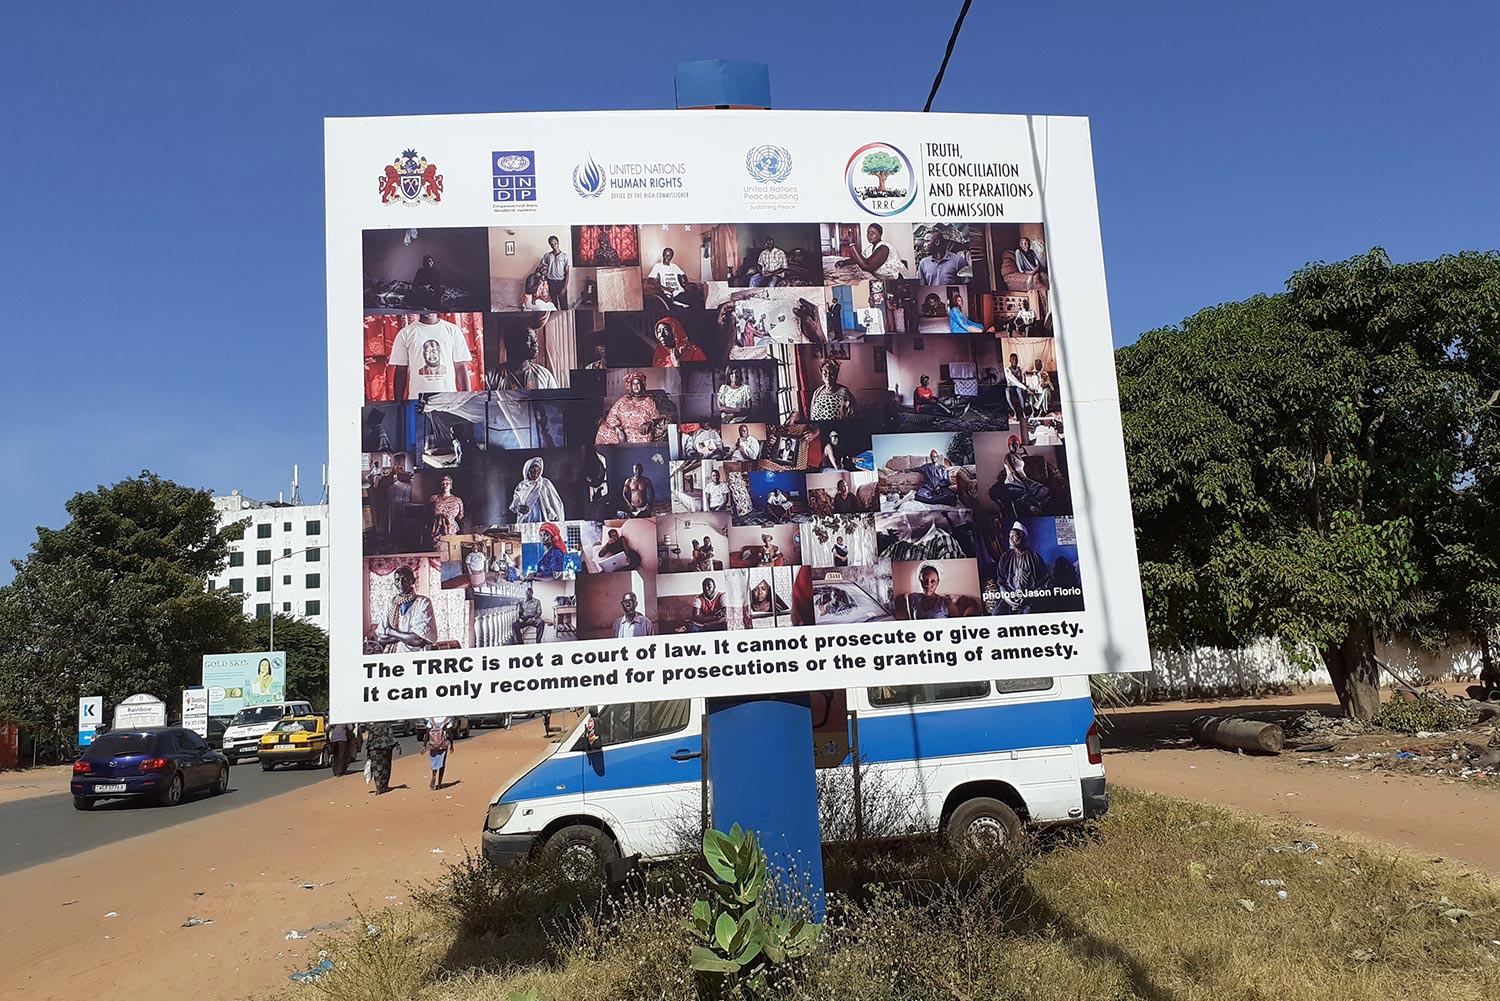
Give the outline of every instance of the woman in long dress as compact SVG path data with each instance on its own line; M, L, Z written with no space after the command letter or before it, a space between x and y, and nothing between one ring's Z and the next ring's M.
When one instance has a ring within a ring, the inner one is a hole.
M632 370L626 378L627 392L614 403L601 423L596 436L596 444L647 444L654 440L656 425L663 419L654 399L645 393L646 381L644 373Z
M383 794L388 791L391 774L393 750L397 744L389 722L378 722L370 725L366 735L365 747L370 770L370 780L375 786L376 795Z
M440 491L429 500L432 510L431 539L435 549L440 547L442 537L459 534L464 515L464 505L462 499L453 494L453 478L445 475L440 479Z
M526 461L521 482L516 486L509 509L515 517L515 524L565 520L564 509L559 493L550 480L543 475L544 463L542 457L534 456Z

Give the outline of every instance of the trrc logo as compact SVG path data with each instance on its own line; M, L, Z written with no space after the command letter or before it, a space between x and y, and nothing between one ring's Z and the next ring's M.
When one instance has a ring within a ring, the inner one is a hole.
M382 174L378 178L380 195L382 203L402 202L410 206L423 202L437 203L441 201L443 189L443 175L437 173L437 167L414 149L408 148L383 168Z
M781 184L791 175L793 164L791 154L783 147L767 144L753 147L746 154L746 168L751 177L760 183Z
M493 180L492 198L495 203L534 203L537 195L535 154L533 150L492 151L491 160Z
M866 212L881 217L896 215L912 205L916 198L917 188L916 179L909 158L898 148L887 143L876 142L867 144L854 151L846 165L846 181L851 198Z
M606 175L604 170L592 157L591 152L585 161L575 167L572 175L573 185L577 193L583 198L598 198L606 189Z

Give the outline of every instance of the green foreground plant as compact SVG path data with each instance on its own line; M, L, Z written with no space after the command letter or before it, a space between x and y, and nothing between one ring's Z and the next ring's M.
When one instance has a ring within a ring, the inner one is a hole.
M691 967L721 991L737 986L756 996L795 978L797 964L816 948L822 926L779 912L769 892L766 856L753 832L744 831L736 823L727 834L712 829L704 833L702 855L710 871L702 873L708 893L695 902L685 926L697 942L691 947Z

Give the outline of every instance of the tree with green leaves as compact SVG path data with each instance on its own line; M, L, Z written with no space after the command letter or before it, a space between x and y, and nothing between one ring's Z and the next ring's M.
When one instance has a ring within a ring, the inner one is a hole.
M318 709L326 709L328 705L329 671L329 638L327 633L317 625L290 616L277 614L275 621L275 640L277 649L286 653L286 695L288 699L305 699ZM236 649L244 651L269 650L271 620L267 615L245 621Z
M877 178L879 191L884 193L889 177L901 171L901 163L899 159L889 152L881 150L867 154L861 162L861 171Z
M1496 351L1500 344L1500 254L1468 253L1399 266L1378 249L1342 263L1309 265L1292 276L1284 294L1206 308L1175 328L1152 331L1117 353L1127 454L1150 631L1158 646L1238 645L1260 637L1278 637L1294 657L1327 666L1346 713L1367 720L1379 707L1376 635L1411 635L1429 644L1480 637L1495 619L1500 556L1494 531L1500 492L1484 489L1500 467L1484 451L1495 436Z
M175 484L144 470L139 476L74 496L65 506L71 520L61 529L41 528L26 560L14 561L15 579L0 590L0 716L66 741L80 696L102 695L109 706L135 693L152 693L170 703L182 688L200 683L202 654L234 650L244 624L238 596L208 591L207 582L225 563L228 545L243 530L239 524L220 528L209 492Z

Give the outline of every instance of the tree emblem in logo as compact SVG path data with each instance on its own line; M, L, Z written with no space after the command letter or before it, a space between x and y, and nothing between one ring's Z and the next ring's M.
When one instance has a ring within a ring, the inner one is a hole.
M381 202L387 204L398 201L408 204L416 204L423 202L437 203L441 201L443 189L443 176L437 172L437 167L414 149L407 149L383 168L382 173L378 179Z
M573 185L580 196L586 198L595 198L601 195L605 189L605 172L590 154L586 160L575 167L572 175Z
M788 178L792 171L792 159L790 153L783 147L767 144L750 148L746 156L746 168L750 175L759 182L780 184Z
M913 171L909 160L900 149L889 144L876 142L862 146L853 153L846 166L846 181L851 196L862 209L876 216L890 216L902 212L914 202L916 194Z

